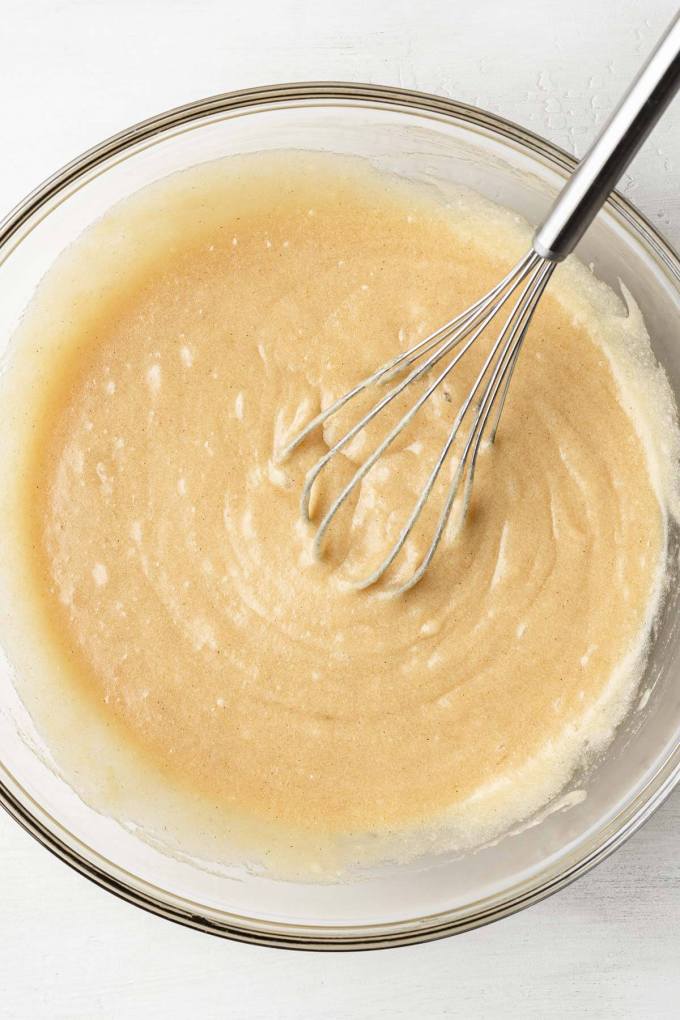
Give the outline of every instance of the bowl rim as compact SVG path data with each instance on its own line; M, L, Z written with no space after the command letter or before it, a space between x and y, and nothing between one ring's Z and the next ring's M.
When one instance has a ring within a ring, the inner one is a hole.
M529 883L504 893L493 902L464 915L458 910L382 924L347 926L304 925L262 921L223 913L224 920L200 912L200 907L146 884L66 833L55 818L48 825L43 811L30 798L0 764L0 804L20 826L57 857L96 884L124 900L176 923L233 940L281 948L316 950L349 950L385 948L429 941L476 928L516 912L556 892L594 867L627 840L656 810L680 780L680 743L672 747L644 788L608 825L589 840L589 849L573 855L569 865L553 866ZM564 150L531 131L507 119L474 106L436 95L397 87L334 81L312 81L276 84L221 93L172 108L124 129L82 153L39 184L0 221L0 256L21 241L21 230L48 202L108 159L171 129L193 124L216 115L313 104L386 107L416 115L429 115L482 130L540 160L551 169L570 175L579 161ZM641 239L680 290L680 257L658 231L627 199L615 190L604 207L616 212L640 243Z

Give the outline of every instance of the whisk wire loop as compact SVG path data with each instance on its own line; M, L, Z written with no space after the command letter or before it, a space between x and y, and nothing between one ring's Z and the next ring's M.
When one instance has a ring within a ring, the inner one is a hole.
M394 594L402 593L417 583L426 571L440 542L449 519L471 451L461 511L457 524L457 532L462 525L469 505L476 461L490 410L527 329L536 302L552 270L551 264L538 264L533 269L528 287L517 300L506 322L483 364L452 426L436 462L421 493L398 538L380 565L366 578L353 583L353 587L363 589L376 583L389 568L403 547L419 518L460 430L462 422L487 375L491 370L461 456L455 470L435 534L424 558L418 568L406 582L390 590Z
M366 588L376 583L389 568L403 548L421 514L475 399L481 391L475 414L449 488L446 501L427 552L415 572L403 583L388 590L394 594L402 593L418 582L431 562L444 533L466 468L467 474L457 531L462 524L468 508L477 457L491 410L502 387L502 392L491 438L493 442L521 345L536 305L555 265L532 250L519 261L494 288L467 309L361 381L311 420L277 456L281 463L312 433L359 394L373 385L388 383L400 372L410 369L405 377L389 389L306 473L301 498L301 514L309 521L311 495L314 484L325 467L397 397L449 355L454 355L386 436L356 470L332 502L318 525L314 541L314 554L320 558L327 531L346 500L502 310L512 296L516 295L512 308L455 418L445 442L423 488L396 541L378 567L366 578L351 583L354 588Z
M489 416L501 387L505 384L502 399L505 399L516 360L537 303L555 267L555 263L546 263L537 269L527 291L516 305L504 331L510 333L486 387L462 454L456 468L433 538L426 554L413 574L403 583L391 589L393 595L404 593L419 582L429 567L446 529L463 476L467 467L462 504L456 527L456 534L463 525L469 508L477 459ZM369 583L376 583L395 558L390 554L373 575ZM500 417L498 413L489 444L493 442ZM412 528L412 524L401 543L402 547Z

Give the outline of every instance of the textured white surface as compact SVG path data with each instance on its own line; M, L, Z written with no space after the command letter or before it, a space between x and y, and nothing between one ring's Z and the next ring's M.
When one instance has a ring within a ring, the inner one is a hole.
M554 898L490 928L431 945L372 954L334 956L279 952L219 942L145 915L101 892L54 860L4 815L0 820L0 1017L15 1020L85 1020L198 1016L293 1020L346 1018L535 1017L676 1017L680 990L680 865L678 861L680 793L676 793L633 840L594 872ZM44 176L83 149L128 124L173 105L223 90L284 80L329 78L397 84L444 94L496 110L580 154L676 6L673 0L467 0L344 0L251 0L246 4L212 0L2 0L4 50L1 71L3 154L0 164L0 205L7 209ZM680 245L680 99L635 161L622 188L676 245Z

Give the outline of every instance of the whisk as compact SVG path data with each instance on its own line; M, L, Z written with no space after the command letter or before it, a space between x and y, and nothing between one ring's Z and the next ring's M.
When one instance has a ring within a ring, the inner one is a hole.
M425 574L439 546L462 484L462 499L451 537L455 537L465 520L470 502L478 454L485 436L492 445L497 432L510 384L534 311L557 264L573 250L623 172L680 86L680 14L663 36L583 160L579 164L535 234L532 248L497 285L463 312L365 378L311 420L279 454L279 461L285 460L311 434L359 394L378 384L389 384L406 372L307 472L301 498L301 514L309 521L312 486L332 459L412 384L425 377L445 361L414 403L363 462L328 507L319 523L314 542L315 555L321 557L325 536L343 504L488 327L505 310L507 314L472 385L453 420L447 438L414 505L397 538L376 569L352 585L365 589L380 580L400 553L418 521L456 441L460 438L462 448L432 538L424 555L409 577L388 590L399 595L415 585Z

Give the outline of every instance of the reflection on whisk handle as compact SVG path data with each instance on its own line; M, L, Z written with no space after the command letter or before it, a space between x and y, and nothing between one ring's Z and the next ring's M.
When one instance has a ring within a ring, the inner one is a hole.
M573 250L623 173L680 87L680 15L677 15L568 182L562 190L548 215L534 236L534 249L541 256L556 262L561 261Z

